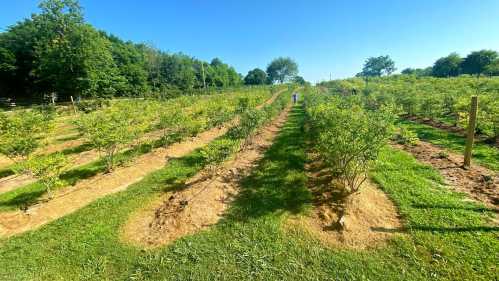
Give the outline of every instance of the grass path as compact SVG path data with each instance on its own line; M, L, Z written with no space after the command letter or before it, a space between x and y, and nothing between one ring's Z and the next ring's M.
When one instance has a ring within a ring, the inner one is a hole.
M285 126L252 174L243 181L241 192L222 221L208 230L181 239L167 247L146 251L120 243L119 230L130 214L154 198L160 191L173 189L175 184L192 176L204 166L203 159L198 151L171 161L169 166L148 176L125 191L100 199L79 211L32 232L0 242L0 280L384 280L498 280L497 268L499 247L498 228L487 223L490 212L479 205L463 201L463 195L451 192L442 186L439 174L430 167L419 163L407 153L388 148L382 153L380 161L372 173L374 179L398 206L405 221L405 229L385 231L406 231L408 235L393 240L386 248L361 251L354 251L328 248L312 238L299 233L291 234L284 231L282 226L288 214L302 213L310 208L310 194L306 186L307 178L303 168L306 162L303 112L300 107L294 107Z

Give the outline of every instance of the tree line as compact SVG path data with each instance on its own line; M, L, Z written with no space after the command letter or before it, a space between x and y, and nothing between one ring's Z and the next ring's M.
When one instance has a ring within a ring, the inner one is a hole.
M463 74L474 75L478 78L482 75L496 76L499 75L499 52L492 50L481 50L472 52L463 58L456 53L452 53L447 56L438 59L432 66L425 68L406 68L401 71L401 74L420 76L447 77L455 77ZM394 61L388 56L380 56L378 57L371 57L367 59L361 72L356 75L358 77L378 77L391 74L396 70Z
M265 71L259 68L254 69L249 71L247 75L245 76L244 81L246 85L260 85L289 82L303 85L307 83L304 78L298 75L298 66L296 62L292 59L288 57L279 57L270 62Z
M401 74L414 74L420 76L449 77L454 77L463 74L478 75L476 76L485 75L495 76L499 75L499 56L497 52L492 50L481 50L472 52L465 57L461 57L456 53L452 53L447 56L438 59L433 66L425 69L414 69L408 68L403 70Z
M136 44L98 30L84 21L82 9L77 0L44 0L39 4L40 12L7 28L5 32L0 33L0 96L22 100L40 100L48 96L56 95L59 100L68 100L70 96L79 97L142 96L147 93L159 93L173 95L208 87L230 87L242 85L242 77L235 69L216 58L209 62L205 62L181 53L169 54L146 44Z

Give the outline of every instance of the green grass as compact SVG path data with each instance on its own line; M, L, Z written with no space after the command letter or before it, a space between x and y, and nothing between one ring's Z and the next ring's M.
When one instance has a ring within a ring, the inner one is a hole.
M398 124L404 125L416 133L420 139L431 143L454 152L462 154L464 152L465 142L465 138L457 134L453 133L424 124L417 123L412 121L402 120ZM476 142L473 149L472 158L475 162L496 171L499 171L499 148L484 143Z
M198 151L173 161L166 167L150 175L123 192L105 197L78 211L32 232L0 242L0 280L384 280L497 280L497 270L499 246L497 229L486 225L487 218L492 213L482 206L462 201L463 195L447 191L441 184L442 180L439 174L431 168L420 164L406 153L388 148L384 150L372 176L398 205L405 221L407 236L393 240L386 248L364 251L334 250L305 235L283 231L282 225L288 214L301 213L309 209L311 196L306 187L307 178L304 172L306 142L303 130L303 111L296 106L280 135L250 176L243 181L241 192L223 220L218 224L197 234L185 237L167 247L146 251L121 243L118 233L130 214L144 205L159 192L175 188L176 184L193 175L206 164Z

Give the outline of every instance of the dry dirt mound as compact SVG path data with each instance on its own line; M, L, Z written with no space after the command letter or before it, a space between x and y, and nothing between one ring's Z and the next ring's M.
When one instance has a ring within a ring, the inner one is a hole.
M254 136L250 137L243 148L238 152L234 158L227 161L221 167L205 169L189 180L182 189L162 195L143 209L134 214L124 226L122 230L122 241L146 248L151 248L168 244L186 235L193 234L205 228L218 222L234 197L238 193L240 180L248 175L270 145L287 118L287 109L269 125L258 131Z
M332 178L328 171L316 157L312 156L315 160L307 166L307 172L309 179L308 185L313 195L314 201L314 207L309 214L290 217L285 225L286 231L297 232L303 232L321 241L326 245L339 248L362 249L380 246L398 233L402 226L396 207L387 196L372 183L366 182L359 192L346 198L342 191L332 187L331 182ZM338 221L343 213L344 228L339 228Z
M393 145L396 147L404 150L412 154L417 160L430 165L439 170L451 188L457 191L466 193L473 199L481 202L491 207L498 208L499 204L499 177L497 173L477 165L473 165L468 169L462 169L463 156L449 152L432 144L420 140L417 144L412 146L408 145Z

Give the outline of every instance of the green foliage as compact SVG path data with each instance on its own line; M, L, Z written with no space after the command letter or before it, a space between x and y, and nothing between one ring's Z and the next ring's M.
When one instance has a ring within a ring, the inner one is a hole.
M31 157L26 161L19 165L22 172L31 174L34 177L45 187L50 199L52 196L51 191L55 188L64 185L64 181L61 181L60 177L67 167L69 162L67 158L64 154L60 153L51 154Z
M86 113L88 113L101 109L110 105L110 101L107 99L98 98L96 99L82 100L76 103L77 110Z
M419 140L417 134L405 126L401 126L394 138L397 143L401 144L412 145L416 145Z
M296 83L300 85L305 85L307 83L305 79L302 77L297 75L293 77L292 80L293 83Z
M221 139L214 142L205 148L201 149L200 154L204 162L214 166L220 163L225 160L234 153L237 148L235 144L236 140L228 139Z
M148 127L151 116L136 107L136 103L125 103L81 116L75 123L80 133L86 140L90 144L104 154L104 158L108 172L113 169L115 162L115 155L127 144L135 140L138 140Z
M193 92L202 88L205 80L209 87L217 88L226 87L236 87L242 85L242 78L232 67L215 58L210 64L180 53L176 54L169 54L146 45L123 41L116 37L97 30L89 24L85 23L82 10L77 0L43 0L40 5L40 13L34 14L30 18L9 27L6 32L0 33L0 90L16 100L41 101L45 95L57 94L59 100L69 100L69 96L98 97L123 96L145 97L152 91L170 97Z
M389 110L368 111L362 108L361 104L356 99L340 99L322 100L306 97L307 111L315 138L317 150L330 168L335 179L345 190L347 194L356 193L366 179L369 169L377 158L379 151L387 142L392 133L394 117Z
M464 73L480 76L482 74L486 71L488 66L498 59L498 52L491 50L479 50L481 51L476 51L469 54L462 62L462 68Z
M267 71L268 80L272 83L276 82L283 83L294 76L298 75L298 66L294 60L288 57L280 57L273 60L267 67L266 73Z
M247 85L263 85L267 83L267 76L266 72L258 68L256 68L254 69L249 71L245 78L244 79L244 83Z
M389 75L396 70L394 61L387 55L386 56L372 57L368 58L365 63L362 70L362 76L367 77L379 77L383 75Z
M414 75L419 77L430 76L432 75L432 67L428 67L423 69L419 68L414 68L416 69L410 68L402 69L401 74L410 75Z
M461 70L461 64L463 60L457 53L452 53L446 57L441 58L437 60L434 64L432 68L432 75L436 77L448 77L457 76L460 74Z
M27 159L40 145L50 126L50 116L46 115L34 110L29 111L18 112L8 115L0 113L0 153L17 162L18 161Z
M451 123L451 125L457 125L464 129L468 121L468 118L471 96L476 94L477 79L467 76L452 78L417 77L400 75L390 77L374 78L370 80L369 95L365 97L365 101L369 102L373 109L392 103L405 114L444 123ZM497 139L499 131L499 113L498 109L499 91L499 78L483 78L480 86L479 105L477 127L477 132L493 139ZM358 78L340 80L328 82L321 84L329 89L334 94L349 92L352 88L361 88L363 84L362 80Z
M233 127L229 130L228 134L231 138L238 139L244 138L251 134L264 120L265 115L264 111L258 110L246 110L240 115L240 119L239 124Z

